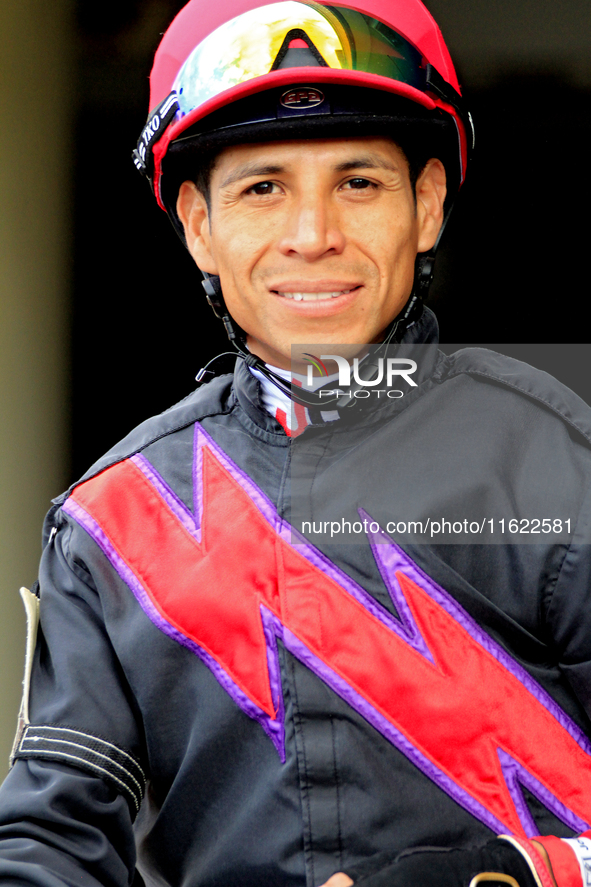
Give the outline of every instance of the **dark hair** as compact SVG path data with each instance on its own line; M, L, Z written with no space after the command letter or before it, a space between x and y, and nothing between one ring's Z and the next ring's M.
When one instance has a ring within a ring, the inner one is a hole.
M220 151L216 151L200 158L200 163L194 180L197 188L205 198L209 213L211 214L211 179Z

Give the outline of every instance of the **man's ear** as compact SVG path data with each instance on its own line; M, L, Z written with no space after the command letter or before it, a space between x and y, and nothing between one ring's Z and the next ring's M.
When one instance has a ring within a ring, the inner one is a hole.
M218 275L217 267L212 254L208 207L205 198L192 181L186 181L181 184L177 200L177 213L184 229L188 249L197 265L201 270L213 275Z
M426 252L434 246L444 218L444 202L446 194L446 177L445 168L439 159L431 158L424 167L417 180L416 186L417 214L419 225L419 231L418 252Z

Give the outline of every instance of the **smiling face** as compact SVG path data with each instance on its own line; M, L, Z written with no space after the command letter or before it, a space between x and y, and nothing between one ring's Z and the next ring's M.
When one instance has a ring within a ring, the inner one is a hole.
M441 224L445 191L445 172L439 160L430 160L417 180L415 201L404 153L390 139L367 138L290 141L231 147L220 152L211 176L210 207L191 181L182 184L177 205L190 252L201 270L220 276L225 302L232 317L246 331L249 348L268 363L289 369L292 344L363 344L379 341L387 327L405 305L412 289L416 254L432 248Z

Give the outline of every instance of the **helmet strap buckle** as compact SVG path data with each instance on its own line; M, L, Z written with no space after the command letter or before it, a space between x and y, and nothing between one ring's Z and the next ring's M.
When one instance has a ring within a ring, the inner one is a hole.
M223 299L219 277L202 272L204 275L202 282L202 286L205 292L207 301L217 318L222 320L227 313L227 310Z

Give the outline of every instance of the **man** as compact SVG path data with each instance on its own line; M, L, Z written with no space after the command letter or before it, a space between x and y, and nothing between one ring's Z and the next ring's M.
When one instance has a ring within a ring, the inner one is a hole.
M299 2L226 4L218 9L191 0L163 38L152 74L153 109L134 156L204 274L207 295L240 356L233 374L217 375L178 405L133 431L57 501L48 518L39 586L27 601L33 617L40 598L41 618L34 662L26 677L22 722L0 809L0 874L8 884L129 884L136 864L147 884L246 885L473 885L480 883L573 887L585 884L591 814L590 679L588 494L591 418L580 400L544 374L489 352L467 350L447 358L433 350L436 322L420 302L450 200L464 178L471 129L441 35L419 0L393 4L362 0L354 8ZM421 518L486 503L493 534L504 519L537 533L534 545L499 544L435 545L375 519L399 502L421 504ZM315 507L358 521L363 537L340 546L292 533L289 471L299 461ZM354 381L348 394L337 381L315 393L315 384L288 385L292 345L308 346L295 363L323 366L326 352ZM374 369L399 372L402 361L408 388L399 399L356 397L375 383ZM557 511L549 514L526 509L549 501ZM410 346L428 347L415 362Z

